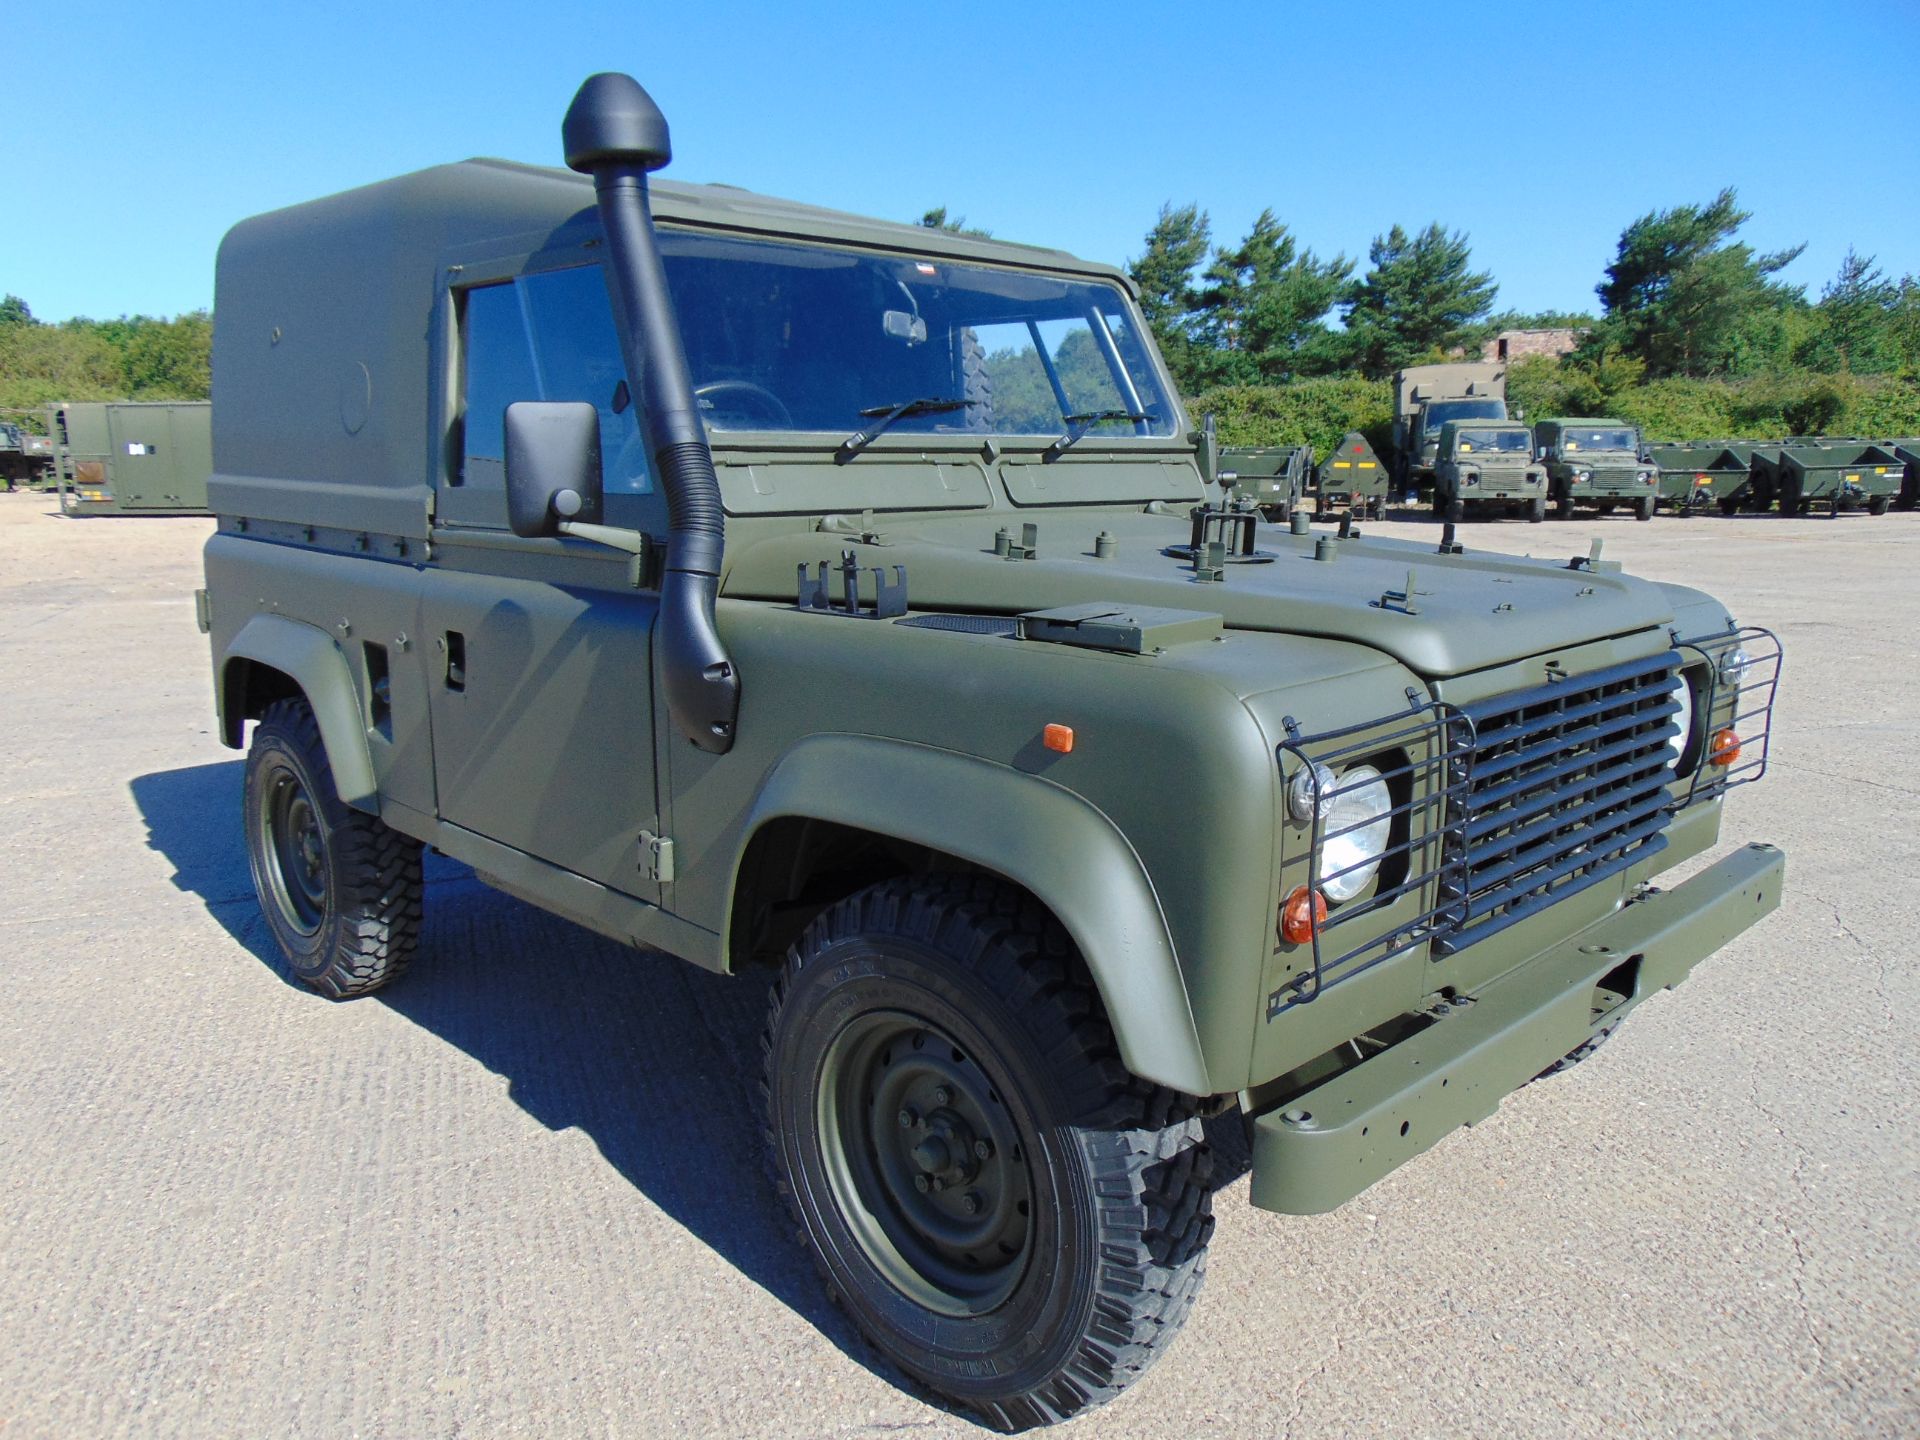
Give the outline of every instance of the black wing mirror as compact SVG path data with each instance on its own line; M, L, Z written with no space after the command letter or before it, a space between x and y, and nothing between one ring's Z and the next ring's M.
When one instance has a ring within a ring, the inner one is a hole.
M602 474L599 415L594 405L583 402L522 402L511 403L505 410L505 462L508 521L513 533L526 538L558 535L566 523L599 524L602 510Z

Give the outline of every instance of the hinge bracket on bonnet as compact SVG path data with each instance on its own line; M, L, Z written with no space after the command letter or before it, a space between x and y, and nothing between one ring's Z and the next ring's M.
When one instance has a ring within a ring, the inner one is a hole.
M894 578L889 581L885 567L872 567L876 591L872 606L863 609L860 596L862 570L854 551L843 551L837 570L841 577L841 598L837 603L830 592L829 561L818 562L816 575L809 575L809 566L803 562L798 565L797 608L824 611L853 617L883 619L903 616L908 609L907 572L903 565L893 565Z

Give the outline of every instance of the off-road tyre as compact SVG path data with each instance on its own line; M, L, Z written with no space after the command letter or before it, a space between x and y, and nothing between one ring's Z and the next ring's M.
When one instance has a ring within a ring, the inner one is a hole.
M1594 1033L1585 1041L1560 1059L1555 1061L1534 1078L1540 1080L1564 1073L1591 1056L1610 1038L1617 1026L1607 1025Z
M1877 495L1869 498L1867 507L1869 515L1877 517L1886 514L1890 506L1891 497L1884 495Z
M960 331L958 353L959 385L958 396L973 403L961 410L962 427L970 433L990 433L994 424L993 389L985 348L974 329L966 327Z
M1128 1074L1088 972L1064 931L1032 898L994 878L953 875L896 879L859 892L819 915L789 952L771 997L763 1044L769 1169L831 1294L880 1353L913 1378L997 1429L1015 1431L1060 1420L1115 1396L1170 1346L1200 1290L1212 1227L1211 1160L1193 1099ZM979 1174L947 1185L976 1187L956 1200L927 1197L924 1150L912 1150L913 1185L902 1185L892 1123L909 1140L922 1129L956 1140L945 1107L975 1112L948 1153L980 1156ZM926 1238L947 1221L940 1205L976 1203L995 1225L993 1254L955 1256L953 1288L909 1256L934 1254Z
M1637 497L1635 504L1635 520L1642 522L1647 522L1653 520L1657 504L1657 497L1647 496Z
M1544 521L1546 514L1546 501L1544 497L1537 497L1526 503L1525 516L1529 523L1540 523Z
M423 912L422 845L341 802L314 714L303 698L271 704L255 728L246 763L243 810L250 868L264 916L296 979L336 1000L374 991L400 977L416 951Z
M1566 521L1574 518L1575 507L1573 498L1569 492L1562 490L1555 499L1554 512L1556 520Z

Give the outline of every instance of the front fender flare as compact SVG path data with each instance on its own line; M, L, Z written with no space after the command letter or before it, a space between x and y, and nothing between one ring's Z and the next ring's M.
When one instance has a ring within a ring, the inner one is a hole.
M1135 851L1107 817L1080 796L1041 777L943 749L874 737L833 734L807 737L790 749L772 769L749 810L740 857L764 824L787 816L837 823L937 850L989 869L1026 888L1058 919L1083 955L1101 996L1127 1068L1136 1075L1198 1096L1212 1093L1207 1067L1172 940L1152 885ZM725 914L731 915L740 871L737 857Z
M261 614L250 618L226 648L218 670L222 724L238 732L238 719L227 714L235 699L227 694L228 676L234 659L255 662L286 674L299 686L314 712L341 801L352 808L378 814L378 790L359 699L346 658L332 637L317 627L276 614Z

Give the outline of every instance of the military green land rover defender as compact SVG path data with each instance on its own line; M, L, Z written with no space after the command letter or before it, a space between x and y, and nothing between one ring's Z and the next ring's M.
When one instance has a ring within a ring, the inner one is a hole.
M1631 508L1639 521L1651 520L1656 511L1660 484L1659 466L1642 455L1640 433L1625 421L1605 419L1555 418L1538 421L1533 429L1537 453L1547 475L1550 494L1557 518L1571 518L1577 507L1589 507L1607 515L1619 507Z
M1533 462L1532 434L1517 421L1448 421L1441 429L1435 457L1433 510L1436 516L1449 521L1461 520L1470 510L1483 514L1520 514L1536 524L1546 515L1546 472Z
M1329 1210L1602 1040L1626 1015L1778 905L1784 858L1768 845L1739 846L1670 890L1655 876L1716 846L1726 793L1764 771L1778 646L1696 590L1635 580L1596 555L1537 561L1269 525L1202 480L1199 447L1123 274L1058 252L864 219L724 188L649 183L670 154L666 121L632 79L593 76L562 126L568 172L483 160L448 165L244 221L225 237L217 267L213 508L203 596L221 736L248 751L241 820L265 917L297 978L341 998L392 982L421 933L423 846L466 862L488 883L620 941L724 972L771 966L763 1119L775 1174L828 1286L887 1357L955 1402L1007 1429L1053 1421L1117 1393L1168 1346L1200 1287L1212 1223L1206 1119L1245 1117L1255 1206L1298 1215Z

